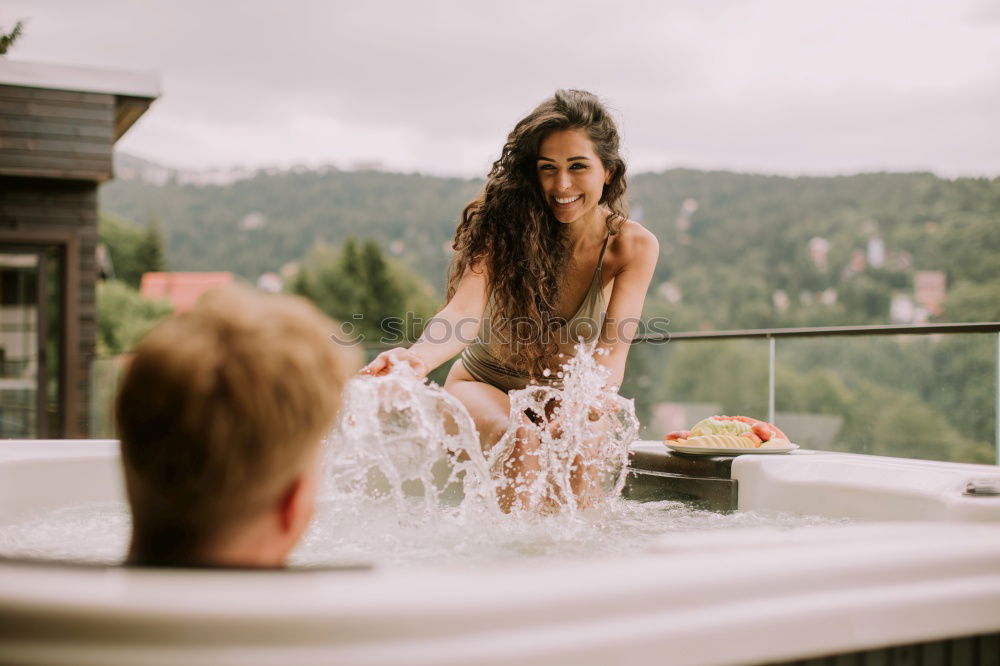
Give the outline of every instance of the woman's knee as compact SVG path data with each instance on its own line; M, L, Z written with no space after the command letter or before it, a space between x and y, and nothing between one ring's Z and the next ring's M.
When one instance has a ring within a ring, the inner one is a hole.
M492 446L498 442L507 432L509 425L507 418L499 415L486 415L478 418L478 425L481 439L484 445Z

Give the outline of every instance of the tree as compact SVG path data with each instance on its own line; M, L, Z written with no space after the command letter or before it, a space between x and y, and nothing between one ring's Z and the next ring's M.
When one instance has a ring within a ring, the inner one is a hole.
M0 55L6 55L8 51L23 33L24 20L18 20L11 31L8 33L3 33L1 28L0 31Z
M159 226L158 220L153 218L143 233L136 249L136 258L139 265L143 268L144 272L161 271L166 270L166 265L163 247L163 241Z
M154 219L145 230L124 219L101 213L98 226L99 242L105 246L110 255L115 277L131 287L138 289L144 272L164 270L165 264L162 237L157 223Z
M369 240L360 245L356 239L348 238L340 249L318 244L313 249L289 287L292 292L310 299L323 311L345 325L345 330L369 343L402 344L418 336L425 320L434 314L435 306L432 289L415 274L397 262L386 257L376 242Z
M944 305L944 314L942 320L951 322L972 321L1000 321L1000 278L995 278L991 280L978 281L966 280L955 285L948 293Z
M97 285L97 349L99 357L110 357L129 352L142 336L163 317L171 313L172 308L168 303L146 300L137 291L121 281L111 280Z

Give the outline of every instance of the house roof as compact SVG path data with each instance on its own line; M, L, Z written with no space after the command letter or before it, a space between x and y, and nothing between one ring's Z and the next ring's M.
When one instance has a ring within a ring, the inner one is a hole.
M202 294L213 288L229 284L235 282L235 275L230 272L148 272L142 276L140 291L142 297L153 300L167 300L174 308L175 312L184 312L190 309Z
M160 95L159 77L155 72L122 70L36 62L15 61L0 59L0 84L63 90L106 93L111 94L154 99Z
M148 108L152 101L160 95L159 76L154 72L124 70L35 62L12 61L0 58L0 86L4 85L56 90L110 94L115 96L114 140L118 140Z

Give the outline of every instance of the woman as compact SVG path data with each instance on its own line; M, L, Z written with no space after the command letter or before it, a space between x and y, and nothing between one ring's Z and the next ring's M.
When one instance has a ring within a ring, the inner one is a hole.
M474 420L485 450L493 447L510 427L508 392L533 383L556 384L561 355L572 355L578 337L593 341L606 352L596 359L610 370L608 385L619 386L622 380L630 342L635 333L659 251L655 235L627 217L625 164L619 154L619 134L608 112L594 95L584 91L560 90L516 125L488 176L482 194L465 208L454 241L455 254L448 280L448 301L413 346L383 352L362 371L374 375L386 374L393 363L406 361L423 375L461 352L444 386L464 404ZM524 489L538 474L537 439L521 428L511 451L504 456L504 474L509 481L498 493L503 509L530 502ZM583 463L574 465L573 490L583 503L598 491L594 477Z

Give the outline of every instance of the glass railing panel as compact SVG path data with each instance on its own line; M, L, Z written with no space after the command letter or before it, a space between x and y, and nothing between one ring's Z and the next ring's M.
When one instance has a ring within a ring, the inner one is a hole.
M99 358L94 360L91 365L91 383L89 399L89 437L98 439L115 438L115 429L113 419L113 404L118 384L119 376L124 364L125 356Z
M791 439L806 448L924 459L984 463L996 463L997 339L996 333L938 334L777 339L776 343L776 423Z
M722 340L682 340L663 343L643 342L634 344L630 351L621 394L635 400L636 412L642 426L640 434L641 439L660 440L670 431L689 428L700 419L716 414L740 414L766 419L768 398L768 342L763 339L726 339Z
M776 424L804 448L941 460L996 463L997 367L997 333L955 333L951 334L789 338L776 339ZM762 338L741 339L675 340L668 343L638 342L631 348L621 395L634 399L643 439L658 440L671 430L690 428L698 419L717 413L742 414L767 419L769 342ZM120 369L120 359L98 359L91 368L90 436L113 437L111 407ZM447 373L447 364L431 378L442 384ZM365 349L369 361L379 349Z

